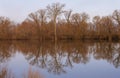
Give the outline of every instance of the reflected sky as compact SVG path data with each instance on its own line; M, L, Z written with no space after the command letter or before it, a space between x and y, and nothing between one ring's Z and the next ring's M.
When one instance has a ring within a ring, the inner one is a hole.
M24 73L28 71L29 67L31 67L35 70L39 71L44 77L45 78L76 78L80 77L85 78L109 78L116 78L120 76L119 71L120 73L120 43L102 42L103 43L97 42L77 42L79 41L72 42L68 42L64 41L56 43L56 50L55 47L54 42L39 42L35 41L31 42L27 41L21 41L11 42L7 41L9 42L0 42L0 64L1 66L4 62L5 64L7 63L9 69L14 73L16 78L20 78L22 77Z

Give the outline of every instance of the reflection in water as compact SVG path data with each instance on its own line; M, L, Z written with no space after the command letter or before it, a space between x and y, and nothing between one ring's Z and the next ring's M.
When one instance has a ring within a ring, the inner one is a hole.
M35 66L42 68L46 70L51 73L57 74L59 75L63 73L67 73L66 68L73 68L74 66L74 64L87 64L90 60L91 57L94 57L94 59L98 60L102 59L107 61L108 63L113 64L117 69L120 65L120 45L119 43L101 42L103 43L97 42L83 42L73 41L75 42L69 41L71 42L65 41L60 41L56 43L58 44L54 44L54 42L50 41L46 42L30 41L12 41L14 42L6 41L0 41L0 64L9 60L10 60L10 57L13 57L16 52L19 52L23 54L28 62L32 65Z
M33 68L28 68L30 69L25 73L24 71L25 74L21 77L26 78L43 78L43 77L39 72L32 69ZM13 71L11 71L5 66L6 67L2 67L0 70L0 78L15 78L15 75L11 72Z
M12 57L15 52L13 49L15 48L12 48L12 43L8 41L0 41L0 63L2 63L8 61L10 57Z
M32 44L28 43L28 44L23 42L23 43L20 42L19 44L18 42L16 43L20 45L17 45L16 47L17 51L19 48L23 53L28 61L29 61L30 64L38 66L42 68L44 68L48 70L48 72L53 72L51 73L57 74L66 73L65 69L64 68L69 66L72 67L73 67L72 63L78 63L76 64L81 63L86 64L88 62L89 58L87 48L88 48L86 44L75 42L77 43L65 42L59 42L56 46L56 51L55 48L54 43L50 42L44 43L43 42L41 46L41 43L37 44L31 43Z
M39 72L34 70L31 68L30 67L27 73L25 73L24 78L43 78L43 77Z
M0 66L0 78L14 78L14 77L11 71L10 70L9 71L7 67L3 67L1 68Z

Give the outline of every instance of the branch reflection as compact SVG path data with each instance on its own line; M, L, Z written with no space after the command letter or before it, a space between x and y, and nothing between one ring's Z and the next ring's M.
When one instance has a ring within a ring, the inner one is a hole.
M74 64L87 64L90 60L91 57L94 57L94 59L99 60L105 60L109 63L114 65L117 69L120 65L120 43L106 42L88 42L70 41L60 41L55 44L51 41L44 42L34 41L14 41L12 42L0 42L0 63L7 61L17 52L21 52L25 57L28 62L32 65L37 66L46 70L51 73L57 74L59 74L57 75L68 72L65 69L69 67L69 68L73 68L74 66Z

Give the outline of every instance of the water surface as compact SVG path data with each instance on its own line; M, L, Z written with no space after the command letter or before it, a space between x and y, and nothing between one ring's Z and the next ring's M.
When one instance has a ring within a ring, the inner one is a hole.
M1 68L6 65L11 72L15 75L16 78L22 78L25 73L31 68L34 70L38 71L44 78L119 78L120 76L120 44L119 42L115 43L111 42L90 42L70 41L60 41L55 44L54 42L50 41L43 42L33 41L0 41L0 68Z

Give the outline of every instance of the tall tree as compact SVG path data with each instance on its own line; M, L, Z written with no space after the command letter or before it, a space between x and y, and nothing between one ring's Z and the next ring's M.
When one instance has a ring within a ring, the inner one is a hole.
M3 39L10 39L11 35L11 31L12 33L11 29L12 25L11 27L11 22L9 18L5 17L2 17L1 15L0 20L0 38Z
M88 27L88 23L89 15L88 14L84 12L85 13L82 13L80 14L81 18L80 26L81 24L80 28L81 27L82 38L84 38L85 35L87 35Z
M46 23L46 17L47 19L46 14L46 10L45 9L41 9L37 11L39 15L39 21L41 26L44 26L45 21Z
M113 16L113 18L119 25L120 27L120 10L115 10L113 13L112 18Z
M27 19L29 22L33 22L33 25L37 28L38 36L39 40L40 38L40 21L38 12L34 12L36 13L31 13L29 14Z
M94 35L99 37L97 38L99 38L101 34L100 30L101 32L101 28L100 23L101 17L99 16L94 16L92 20L96 34Z
M65 11L64 15L66 20L69 26L70 24L70 19L72 14L72 10L68 10L70 11Z
M40 28L43 28L42 25L43 27L46 21L46 17L47 19L46 14L46 10L45 9L41 9L37 11L37 12L29 14L28 18L29 22L33 22L33 23L37 28L39 39L43 39L41 38L43 37L39 38L41 37L39 36L43 36L43 31L41 30L44 30Z
M71 16L73 24L79 26L81 21L81 17L79 13L73 13L75 14L71 14L73 15Z
M112 39L112 35L114 30L113 27L114 24L113 23L111 16L105 16L101 18L100 23L102 27L102 31L101 32L103 36L104 34L107 38L107 35L110 42Z
M49 5L47 6L48 16L52 19L50 20L54 22L54 27L55 41L57 40L56 26L57 17L63 13L64 12L63 9L65 6L64 4L56 3L51 4L53 5Z
M39 20L40 24L40 35L42 40L43 40L43 36L45 36L44 31L46 21L47 17L46 14L46 10L44 9L40 9L39 11L38 9L39 18L40 22Z

